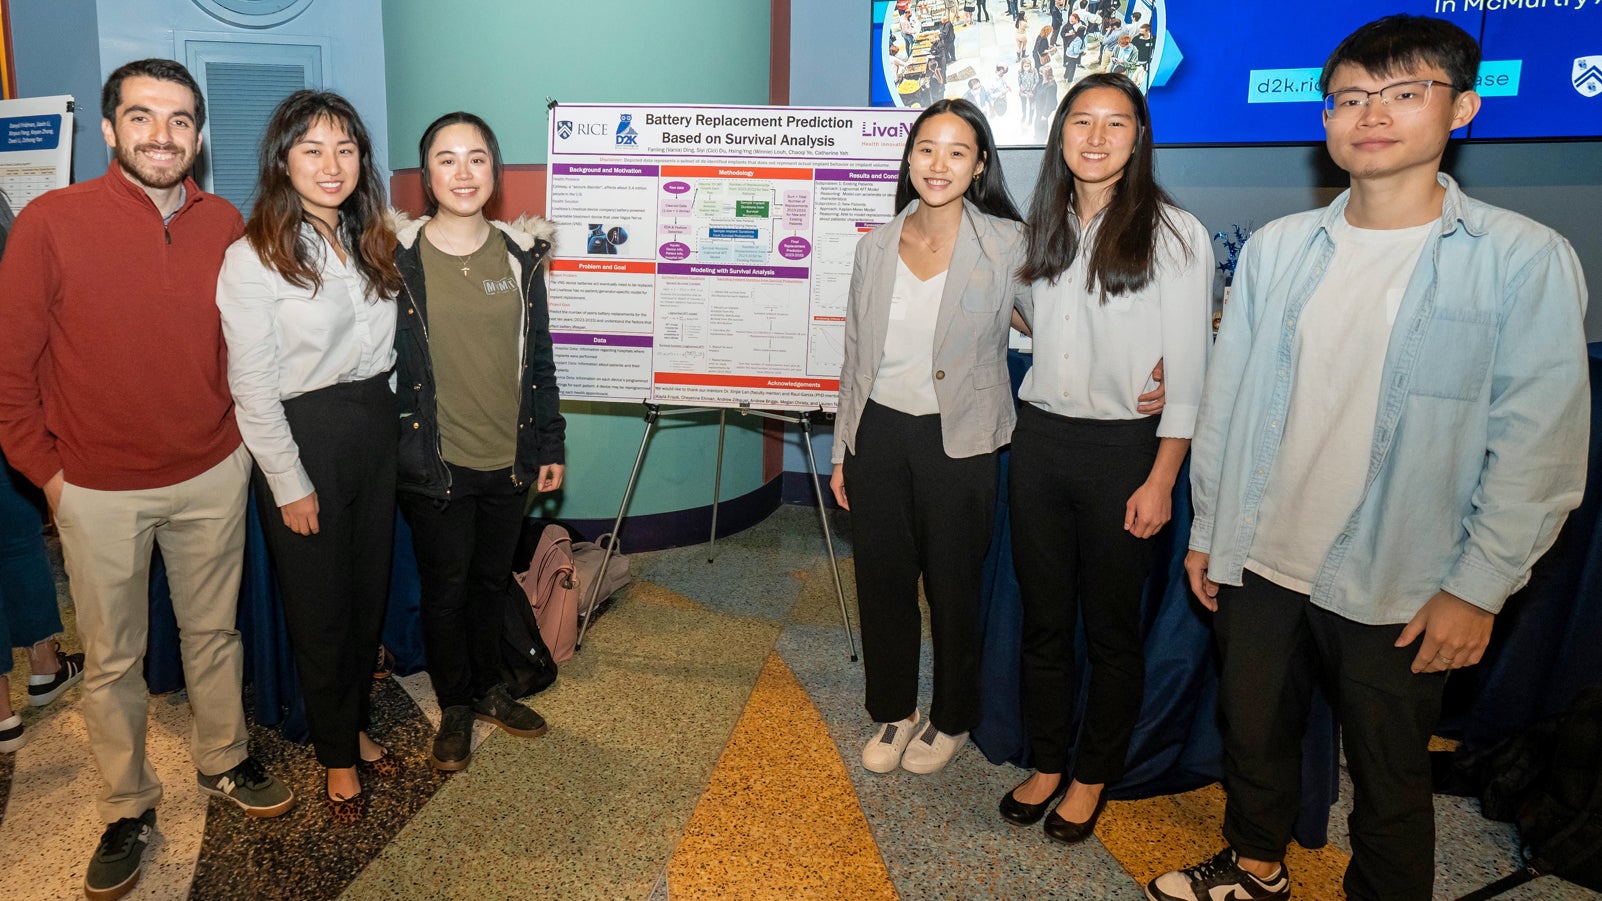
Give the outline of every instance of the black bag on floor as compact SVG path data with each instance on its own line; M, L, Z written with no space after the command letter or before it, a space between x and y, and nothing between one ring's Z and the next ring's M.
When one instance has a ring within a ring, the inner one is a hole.
M558 667L540 633L533 611L521 586L514 580L508 580L505 606L502 648L502 678L513 698L523 698L538 693L551 685L557 679Z
M1540 723L1483 751L1456 755L1449 774L1460 794L1478 794L1486 818L1517 823L1526 868L1457 900L1483 901L1542 875L1551 874L1596 891L1602 891L1602 688L1590 688L1581 693L1563 714Z

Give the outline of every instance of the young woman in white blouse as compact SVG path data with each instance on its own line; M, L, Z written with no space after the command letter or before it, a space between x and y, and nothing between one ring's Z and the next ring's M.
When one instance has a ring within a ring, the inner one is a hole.
M1004 818L1025 825L1046 817L1045 832L1070 844L1089 837L1106 800L1105 785L1122 778L1129 740L1141 706L1144 680L1140 595L1153 558L1152 538L1170 518L1172 489L1190 443L1210 340L1211 257L1207 230L1193 216L1175 206L1154 179L1152 129L1144 97L1131 80L1119 74L1091 74L1070 89L1054 116L1029 213L1027 259L1019 274L1033 289L1033 365L1019 392L1020 418L1013 436L1009 486L1013 552L1024 608L1022 656L1023 709L1036 772L1000 801ZM1091 671L1077 749L1072 714L1079 690L1073 639L1082 611ZM1165 362L1166 407L1160 417L1143 416L1136 405L1155 361Z
M992 530L998 483L997 449L1006 443L1016 417L1004 351L1016 299L1028 300L1015 278L1022 250L1020 217L1006 191L988 124L976 106L961 99L935 102L912 125L896 192L896 216L858 241L850 288L831 481L835 499L852 514L868 714L881 726L862 752L868 770L935 773L956 754L979 719L980 577ZM920 618L918 595L920 575L930 611L933 652L933 698L926 721L917 709Z
M216 293L229 353L229 381L242 434L257 463L254 488L278 578L316 757L327 770L327 797L335 821L359 819L366 806L357 766L379 776L396 772L396 761L367 736L370 681L388 596L396 490L396 410L391 378L400 276L394 262L395 236L385 221L385 190L372 157L372 144L358 114L344 98L328 92L299 91L277 107L264 134L258 195L243 238L228 248Z

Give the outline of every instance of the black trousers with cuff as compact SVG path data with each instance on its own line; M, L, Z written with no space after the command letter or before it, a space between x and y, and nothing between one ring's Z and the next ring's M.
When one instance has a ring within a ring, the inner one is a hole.
M1123 776L1128 746L1142 705L1145 670L1140 598L1154 555L1152 539L1138 539L1123 528L1128 498L1149 478L1158 447L1157 419L1097 420L1064 417L1023 402L1012 444L1009 496L1014 565L1023 601L1022 669L1023 711L1030 738L1033 766L1042 773L1062 773L1073 756L1073 777L1086 784L1117 782ZM1073 709L1081 694L1074 638L1082 614L1091 669L1076 752Z
M950 735L970 731L979 722L980 598L984 561L991 538L998 484L997 453L952 459L943 450L940 415L911 416L869 400L856 431L856 453L846 455L843 472L851 516L868 713L875 722L894 722L916 711L921 634L918 595L920 574L929 608L933 658L933 695L929 718L938 730Z
M335 385L283 402L284 410L303 465L317 493L319 531L304 537L289 530L260 470L253 475L259 510L278 580L311 737L319 763L328 768L354 767L359 758L357 733L368 727L372 673L388 601L395 511L397 442L394 399L386 376Z
M512 468L482 471L447 464L452 479L449 501L441 502L415 494L401 493L400 506L412 531L412 542L419 569L421 620L428 671L441 708L468 704L502 681L500 666L507 586L517 561L513 560L525 513L528 487L515 485Z
M1223 837L1245 858L1280 862L1291 837L1300 802L1302 738L1314 685L1321 683L1335 710L1348 769L1354 785L1354 808L1348 819L1352 855L1343 884L1352 901L1426 901L1433 896L1435 830L1429 741L1440 715L1446 673L1411 673L1418 646L1394 647L1403 625L1364 625L1313 605L1308 597L1246 571L1242 587L1220 586L1214 632L1222 657L1219 704L1224 728L1223 782L1227 795Z

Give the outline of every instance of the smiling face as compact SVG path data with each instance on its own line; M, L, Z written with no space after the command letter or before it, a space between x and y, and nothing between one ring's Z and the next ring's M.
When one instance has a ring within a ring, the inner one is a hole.
M1122 91L1108 87L1096 87L1084 91L1076 96L1062 125L1063 158L1074 178L1076 195L1081 197L1104 192L1121 179L1135 147L1139 131L1136 112L1130 100Z
M474 125L456 122L439 130L429 148L427 162L430 189L438 206L438 215L468 218L478 216L495 191L493 160L484 136Z
M120 167L128 177L149 190L166 191L181 183L195 163L201 142L200 130L196 125L195 97L191 89L180 83L143 76L130 76L121 83L119 104L113 120L102 120L103 137L113 149Z
M1325 118L1326 145L1335 163L1352 176L1354 181L1404 177L1434 178L1452 130L1467 125L1480 108L1479 96L1472 91L1456 92L1447 87L1433 85L1426 108L1411 112L1395 112L1374 95L1367 106L1350 118ZM1332 73L1328 83L1328 93L1346 90L1376 91L1400 82L1431 80L1450 83L1450 76L1437 64L1375 75L1352 63L1343 63Z
M306 132L289 150L287 164L291 183L307 212L331 226L337 225L339 208L356 189L360 175L360 149L343 123L326 115L313 120Z
M979 141L973 127L958 115L947 112L932 116L923 122L918 131L907 159L910 182L925 206L938 207L960 200L972 182L983 170L983 161L979 159Z

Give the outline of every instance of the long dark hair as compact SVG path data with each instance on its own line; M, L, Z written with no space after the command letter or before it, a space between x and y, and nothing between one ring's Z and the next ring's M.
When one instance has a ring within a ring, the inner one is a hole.
M321 289L321 277L313 261L312 247L301 236L301 226L309 216L288 174L288 153L319 120L341 124L359 149L359 178L355 190L341 205L337 236L372 291L391 299L401 288L401 278L393 259L396 237L386 221L386 193L373 157L371 138L357 113L348 101L336 93L302 90L292 94L276 107L262 140L257 198L244 234L264 265L276 270L289 283L302 288Z
M489 196L484 205L486 209L498 199L501 189L503 163L497 138L489 126L480 116L464 111L457 111L442 115L428 126L420 139L419 148L420 169L425 205L425 214L431 216L438 212L438 202L430 183L432 162L430 152L434 140L440 131L452 124L465 124L477 129L484 141L492 163L493 185Z
M1082 251L1075 207L1074 176L1064 158L1062 133L1067 118L1077 98L1088 90L1111 87L1127 96L1135 113L1137 133L1133 150L1106 208L1087 264L1087 290L1100 288L1101 299L1144 289L1155 273L1159 229L1165 228L1177 239L1184 241L1163 206L1174 202L1155 180L1150 114L1144 97L1132 80L1120 73L1096 73L1081 79L1062 99L1053 118L1026 224L1027 254L1018 276L1023 281L1045 280L1053 285Z
M909 130L897 183L895 211L901 213L918 195L911 182L909 160L921 128L929 118L946 113L957 115L973 129L978 143L977 160L984 166L965 191L964 197L984 213L996 217L1020 222L1022 218L1007 190L994 140L986 119L976 105L964 98L938 100L925 109L914 122Z

